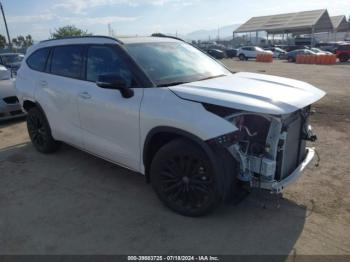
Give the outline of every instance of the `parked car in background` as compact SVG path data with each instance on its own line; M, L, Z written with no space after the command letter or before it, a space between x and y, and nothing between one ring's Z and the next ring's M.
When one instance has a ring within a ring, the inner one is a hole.
M14 83L14 79L11 78L11 74L9 70L5 67L1 65L0 66L0 121L6 120L23 116L26 114L22 111L22 108L16 95L15 85Z
M3 53L5 54L0 54L0 64L4 66L9 69L12 73L16 74L21 65L21 63L24 58L24 54L16 53Z
M284 50L278 47L268 47L270 48L265 48L263 49L269 51L273 52L273 58L284 59L285 56L287 52Z
M303 45L290 45L286 46L285 48L283 48L286 52L290 52L296 50L304 49L308 49L310 47Z
M288 185L297 180L315 155L315 151L307 146L305 142L317 140L309 124L312 105L326 94L310 84L282 77L242 72L234 74L209 56L183 41L164 37L151 37L114 39L109 37L84 37L44 41L30 48L23 64L18 72L16 87L22 105L28 113L27 124L30 138L35 148L42 153L52 153L58 149L61 141L144 175L151 184L161 201L172 210L186 216L199 216L208 213L224 201L234 198L238 191L240 182L276 193L281 193Z
M317 54L330 54L330 55L334 53L331 52L322 50L318 48L310 48L311 51Z
M335 50L339 47L339 43L337 42L329 42L327 43L318 43L314 46L317 48L321 49L321 50L330 52L334 54L335 54Z
M345 62L349 61L350 57L350 44L342 44L344 45L339 45L337 49L336 50L336 54L340 62Z
M265 50L259 47L255 46L244 46L246 47L241 47L238 51L238 55L239 59L243 61L243 60L247 60L251 58L256 58L258 54L272 54L273 56L273 52Z
M207 52L208 54L216 59L224 59L226 56L224 51L217 49L211 49L207 50Z
M233 58L237 57L238 51L238 49L227 49L226 51L225 49L226 55L228 58Z
M297 49L299 50L295 50L287 53L285 59L289 61L287 62L296 62L296 59L297 55L317 55L317 54L308 49Z

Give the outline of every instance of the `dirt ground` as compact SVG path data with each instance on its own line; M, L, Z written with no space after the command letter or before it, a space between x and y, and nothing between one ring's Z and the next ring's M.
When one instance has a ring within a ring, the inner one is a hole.
M287 189L282 200L265 193L255 191L237 206L223 206L213 214L202 218L186 218L173 213L161 205L150 187L141 176L67 146L54 155L42 155L36 152L29 141L24 120L10 121L0 124L0 254L205 254L271 254L292 255L309 254L325 255L350 254L350 139L350 64L330 66L298 65L278 61L271 64L225 60L225 64L235 70L270 74L294 78L308 82L326 91L329 95L314 106L315 113L311 119L319 140L315 145L321 158L320 167L308 169L299 181Z

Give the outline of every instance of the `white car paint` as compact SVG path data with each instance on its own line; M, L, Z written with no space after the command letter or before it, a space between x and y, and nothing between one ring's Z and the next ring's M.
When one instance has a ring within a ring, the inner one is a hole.
M11 79L11 72L4 66L0 65L0 80L7 80Z
M239 57L243 55L246 58L256 58L258 54L272 54L273 56L273 52L272 51L264 50L262 48L254 46L245 46L247 47L243 47L239 48L237 55Z
M177 86L170 87L177 95L185 99L219 105L227 107L266 114L278 115L291 113L299 109L312 104L322 98L326 93L307 83L291 79L267 75L242 72L229 76Z
M5 99L11 97L16 97L15 81L16 80L11 78L11 72L5 67L1 65L0 66L0 121L5 120L21 117L25 115L24 112L23 112L19 114L18 113L14 114L13 112L18 112L22 109L20 104L17 102L6 103Z
M306 83L290 79L265 75L247 73L229 74L219 78L175 86L159 88L134 88L135 95L129 99L123 98L117 90L108 90L97 87L95 83L48 74L34 71L24 62L19 71L16 87L22 105L27 100L40 104L47 116L52 132L53 137L57 140L63 141L100 157L121 165L145 175L145 167L142 159L146 138L153 129L159 127L171 127L185 131L204 141L236 131L237 127L225 119L207 111L203 106L202 102L256 113L272 115L287 115L312 104L324 96L324 92ZM25 60L34 52L41 48L60 45L79 44L106 44L121 45L118 41L110 38L100 37L84 37L86 38L66 39L43 42L29 49L26 56ZM122 40L126 44L130 43L175 42L179 40L159 38L128 38Z
M273 58L279 58L287 53L287 52L280 48L276 47L277 48L273 48L270 50L267 49L266 51L271 51L273 54Z

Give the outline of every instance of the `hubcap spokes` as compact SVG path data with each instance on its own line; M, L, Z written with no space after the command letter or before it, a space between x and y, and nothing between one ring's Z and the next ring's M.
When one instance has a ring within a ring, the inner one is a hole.
M198 158L190 156L175 156L164 165L161 174L161 180L163 192L169 200L187 209L193 209L201 207L209 197L211 190L212 179L208 173L205 166Z
M45 142L45 129L42 122L39 118L34 116L30 116L29 118L28 116L28 129L30 136L35 144L40 145L38 146L43 146Z

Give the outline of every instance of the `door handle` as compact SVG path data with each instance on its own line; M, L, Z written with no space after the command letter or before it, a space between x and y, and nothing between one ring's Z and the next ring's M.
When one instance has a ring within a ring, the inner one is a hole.
M87 92L82 92L82 94L81 92L79 96L83 99L91 99L91 95Z
M41 81L40 84L42 87L46 87L48 85L47 81Z

